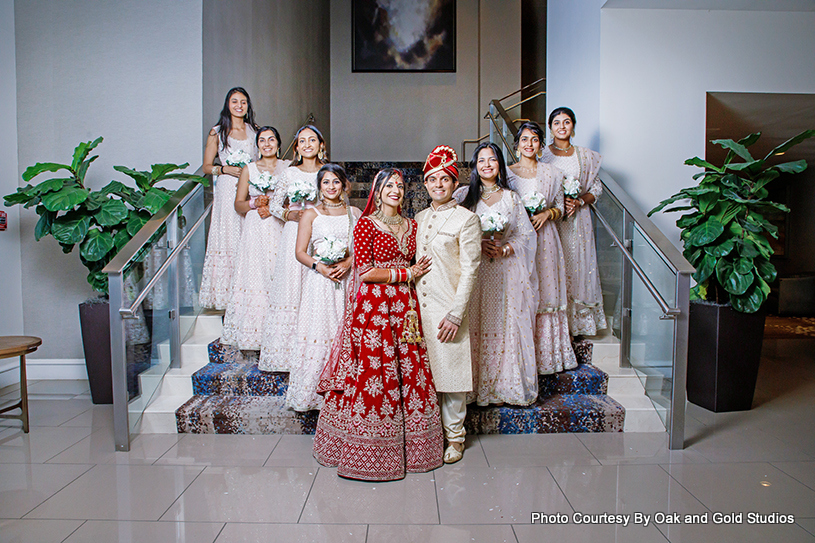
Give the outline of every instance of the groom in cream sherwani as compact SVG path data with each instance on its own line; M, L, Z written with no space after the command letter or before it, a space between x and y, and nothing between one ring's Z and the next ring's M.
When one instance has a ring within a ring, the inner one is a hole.
M438 146L429 154L423 169L424 184L432 200L431 206L416 215L418 226L416 259L426 255L432 258L433 265L431 271L419 279L416 286L421 306L421 319L429 360L441 410L441 419L448 445L444 455L444 463L454 463L462 458L465 438L466 395L472 390L472 366L467 314L467 307L475 282L477 270L480 263L482 234L479 217L465 208L458 206L452 195L458 184L457 155L449 146Z

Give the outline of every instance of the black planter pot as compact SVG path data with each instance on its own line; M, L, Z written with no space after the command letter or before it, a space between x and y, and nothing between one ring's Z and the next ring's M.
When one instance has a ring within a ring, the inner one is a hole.
M107 302L93 301L95 302L85 302L79 305L80 321L86 366L93 404L113 404L111 364L109 306Z
M729 305L692 301L690 307L687 383L687 397L690 402L715 412L741 411L751 409L760 361L765 317L764 309L752 314L737 312Z

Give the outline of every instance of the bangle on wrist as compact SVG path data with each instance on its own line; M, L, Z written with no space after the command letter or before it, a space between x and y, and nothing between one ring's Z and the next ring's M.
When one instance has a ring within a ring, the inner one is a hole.
M407 271L407 282L412 282L414 276L412 268L408 268Z
M289 210L287 207L283 212L283 218L284 222L288 221Z
M389 278L388 283L394 283L395 281L395 270L393 269L389 269Z

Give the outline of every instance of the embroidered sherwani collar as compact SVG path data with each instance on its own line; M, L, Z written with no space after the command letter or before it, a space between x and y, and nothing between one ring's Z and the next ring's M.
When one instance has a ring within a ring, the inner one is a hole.
M455 199L451 199L450 201L437 207L434 206L433 202L431 202L430 206L433 212L439 212L454 208L459 203Z

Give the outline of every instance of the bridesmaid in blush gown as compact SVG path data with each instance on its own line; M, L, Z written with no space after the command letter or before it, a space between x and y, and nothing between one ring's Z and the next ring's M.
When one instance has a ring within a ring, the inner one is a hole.
M236 253L231 295L223 323L222 343L236 346L242 350L260 350L263 322L270 304L270 291L278 244L283 228L283 221L271 215L268 205L270 197L278 190L277 185L290 161L278 159L280 140L279 133L274 127L264 126L258 130L256 140L261 158L243 169L238 185L234 206L238 214L244 217L241 239Z
M480 216L483 228L486 217L496 212L508 222L499 238L482 240L482 259L468 309L469 314L474 386L467 400L481 405L496 404L530 405L537 399L538 387L533 330L538 288L534 262L537 239L521 199L508 185L505 162L500 149L494 143L483 143L476 148L473 155L470 185L459 189L453 195L462 205Z
M236 87L228 91L218 124L209 133L204 153L204 171L212 175L214 180L213 201L199 300L201 307L226 309L230 295L235 254L240 238L242 218L234 209L238 178L241 174L241 167L228 165L230 154L242 151L253 161L258 157L255 136L257 127L254 120L254 114L248 93L242 87ZM221 165L213 164L217 155Z
M315 126L307 125L300 128L295 137L295 164L286 169L283 177L269 205L271 213L285 222L279 243L271 290L271 305L266 313L259 363L259 369L263 371L290 371L293 354L293 348L301 299L303 279L307 271L295 258L298 223L304 210L314 208L314 200L292 201L289 197L289 187L298 182L311 188L316 196L316 177L325 160L325 144L323 136Z
M577 367L577 361L572 347L566 311L567 295L564 258L559 234L555 225L564 212L563 172L548 164L537 162L537 156L544 140L544 132L536 122L525 122L519 128L516 154L520 157L518 163L510 167L509 186L525 199L536 193L544 198L543 208L532 214L531 221L537 233L537 244L535 266L538 278L538 304L536 314L534 334L538 375L549 374Z

